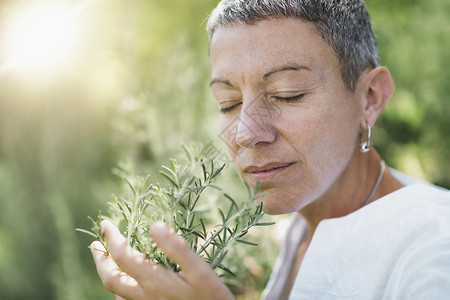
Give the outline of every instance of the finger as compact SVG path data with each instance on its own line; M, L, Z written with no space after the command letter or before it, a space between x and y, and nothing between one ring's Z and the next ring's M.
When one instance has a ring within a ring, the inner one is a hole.
M203 280L208 276L215 275L215 274L207 263L190 248L182 237L178 236L173 229L172 229L166 224L162 222L156 222L151 226L150 233L153 239L160 249L173 261L179 265L183 271L183 274L189 282L192 280L196 281L199 277Z
M144 275L140 270L145 270L148 265L154 265L148 261L143 254L132 248L128 245L125 238L116 227L110 221L104 220L101 224L102 231L104 235L105 239L111 255L118 266L125 272L134 278L139 282Z
M116 300L128 300L126 299L121 297L116 295Z
M193 290L197 290L197 294L202 296L190 298L186 295L180 299L235 299L230 290L226 287L211 268L210 265L194 252L192 251L183 238L177 235L174 230L169 228L169 226L162 222L155 222L151 228L150 233L153 239L161 250L173 261L179 265L183 271L183 275ZM190 294L195 295L196 293Z
M142 291L136 280L125 273L120 271L117 267L113 260L109 256L106 251L103 245L99 241L94 241L91 245L91 250L97 269L99 276L102 281L104 286L110 291L125 298L134 299L141 295Z
M168 270L161 266L153 263L147 260L144 255L129 246L126 241L117 228L111 222L104 220L101 224L102 230L111 255L117 265L125 272L137 281L142 289L147 292L151 292L152 296L159 295L161 294L178 295L187 289L188 287L185 281L177 274Z

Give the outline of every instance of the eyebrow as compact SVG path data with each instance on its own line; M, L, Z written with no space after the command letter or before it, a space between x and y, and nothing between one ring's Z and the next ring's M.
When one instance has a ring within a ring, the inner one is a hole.
M264 80L266 80L272 75L279 72L293 70L291 71L306 70L311 70L307 67L302 65L291 64L287 64L279 67L277 67L266 73L263 77ZM210 82L209 86L211 87L213 84L220 83L233 87L229 80L218 78L213 78Z
M266 73L263 77L264 80L266 80L272 75L276 73L284 71L288 71L293 70L291 71L306 70L311 70L307 67L302 65L291 64L287 64L279 67L277 67L270 71Z

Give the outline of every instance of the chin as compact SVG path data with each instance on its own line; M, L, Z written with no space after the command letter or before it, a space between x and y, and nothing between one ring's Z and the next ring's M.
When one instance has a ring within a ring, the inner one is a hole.
M261 191L265 194L257 200L263 203L263 209L267 214L272 215L278 215L290 213L299 211L304 205L301 204L302 201L299 199L295 199L290 195L285 192L282 192L274 188L265 191Z

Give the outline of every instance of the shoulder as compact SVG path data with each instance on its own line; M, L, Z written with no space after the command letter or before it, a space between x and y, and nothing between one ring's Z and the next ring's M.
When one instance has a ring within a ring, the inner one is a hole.
M445 239L450 239L450 191L428 184L419 183L407 186L381 198L360 210L360 212L355 214L354 219L365 219L371 228L375 227L383 232L396 232L399 243L404 245L419 240L422 242L426 240ZM402 241L406 243L400 243Z
M413 186L407 191L414 201L410 202L416 206L412 215L416 218L415 222L411 222L398 242L403 246L392 271L385 293L385 299L420 299L424 298L439 299L448 299L450 295L450 199L449 192L426 186Z
M321 233L333 235L338 234L338 239L348 236L352 237L357 236L366 237L367 233L385 235L386 231L393 232L402 235L406 235L410 232L415 232L421 228L425 223L437 225L441 233L450 235L450 192L445 189L439 188L429 184L418 183L404 187L383 197L356 211L343 217L324 220L320 223L318 229L321 229Z
M400 219L410 220L414 223L425 221L432 221L438 223L441 228L443 233L445 232L450 235L450 191L446 190L446 189L427 184L418 183L418 184L409 185L386 196L380 199L379 198L379 203L374 203L374 206L379 205L378 210L383 210L387 209L395 214L401 214Z
M445 189L425 184L413 184L394 193L385 200L397 202L396 211L398 218L398 226L403 230L397 241L392 242L398 245L397 259L391 271L390 279L386 287L384 296L389 299L412 298L421 298L428 297L432 299L443 299L450 296L450 192Z
M450 197L448 192L429 185L415 184L403 188L383 197L361 209L341 218L324 220L319 224L301 267L293 290L295 295L314 295L332 298L343 296L356 299L366 298L377 299L412 299L423 298L425 292L435 289L434 299L441 299L444 292L450 296Z
M425 245L430 241L434 243L439 244L443 242L450 242L450 193L448 190L425 184L414 184L403 188L395 192L380 199L379 207L374 207L374 211L379 214L383 212L387 215L401 228L403 239L410 241L419 241L418 244Z

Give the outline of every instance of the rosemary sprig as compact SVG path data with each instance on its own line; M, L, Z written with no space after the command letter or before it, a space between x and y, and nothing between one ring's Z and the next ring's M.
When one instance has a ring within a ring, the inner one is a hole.
M178 234L184 238L192 249L210 264L213 269L219 269L224 272L218 272L220 276L233 275L232 266L226 266L224 258L237 243L253 246L258 244L244 239L246 235L253 226L264 226L274 224L261 222L261 218L265 215L261 204L255 206L255 200L261 196L257 192L259 187L257 184L254 190L249 190L249 196L247 201L237 202L228 194L223 192L214 182L227 165L218 163L218 154L210 144L192 149L183 148L187 161L183 166L175 159L171 159L169 166L163 166L160 173L167 180L166 185L153 184L150 179L150 175L143 177L129 174L125 167L114 171L124 182L126 187L124 195L117 197L110 204L110 216L99 215L97 220L90 218L93 224L91 231L81 229L77 230L88 234L99 240L106 246L99 225L102 219L109 219L117 225L126 238L129 245L144 254L150 260L176 272L180 272L180 267L165 256L151 239L148 233L150 227L156 220L161 220L169 224ZM210 223L214 218L205 198L211 195L212 190L219 193L219 198L227 200L229 207L225 210L217 207L220 223L214 225Z

